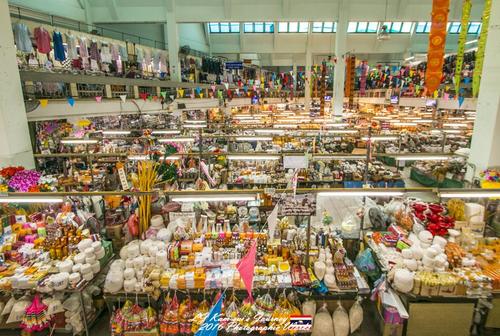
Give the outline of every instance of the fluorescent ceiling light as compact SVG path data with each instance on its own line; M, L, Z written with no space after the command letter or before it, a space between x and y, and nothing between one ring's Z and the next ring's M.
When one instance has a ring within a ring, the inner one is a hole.
M444 129L442 130L444 133L453 134L458 134L462 132L461 130L449 129Z
M239 195L200 195L172 196L170 201L177 202L199 202L206 201L204 202L225 201L251 201L255 200L255 195L243 194Z
M438 161L447 160L451 158L448 156L432 156L430 155L426 156L422 155L422 156L417 155L409 156L402 156L404 155L398 156L394 156L395 159L401 161L416 161L420 160L433 161Z
M358 130L326 130L322 132L325 132L331 134L351 134L358 133Z
M237 141L272 141L273 139L272 137L268 137L250 136L241 136L234 139Z
M485 198L496 197L500 197L500 191L484 191L479 192L440 192L440 197L445 198Z
M410 61L416 58L414 57L416 56L411 56L407 58L405 58L405 61Z
M152 131L152 133L153 135L158 134L168 134L170 135L179 134L181 133L180 130L156 130Z
M280 135L285 133L285 131L284 130L266 129L257 129L256 128L255 133L260 134L280 134Z
M390 123L394 126L417 126L417 123L411 122L397 122L393 123Z
M95 144L99 141L96 139L64 139L60 141L63 144Z
M144 160L148 160L149 158L149 156L147 155L130 155L126 157L130 160L139 161Z
M450 120L463 120L466 118L462 117L450 117L446 119Z
M326 123L321 126L328 127L346 127L350 125L347 123Z
M443 123L443 127L467 127L467 125L462 123Z
M434 121L431 119L421 119L416 122L418 123L431 123Z
M131 133L131 131L119 130L103 130L101 131L103 135L127 135Z
M182 126L185 128L191 128L196 129L208 127L207 126L206 124L186 124Z
M195 140L194 138L190 137L186 137L182 138L161 138L157 140L161 143L172 142L177 142L175 143L182 142L194 142Z
M185 120L184 123L193 124L202 124L207 122L204 120Z
M472 40L465 42L465 46L466 45L472 44L478 42L478 39L473 39L475 40Z
M240 122L238 123L243 124L257 124L262 122L258 119L242 119L238 121Z
M329 196L342 197L363 196L389 196L393 197L398 196L402 196L404 192L396 191L386 191L372 190L366 189L368 190L358 191L340 191L336 192L334 191L324 192L320 192L319 191L318 196Z
M63 202L63 198L61 197L37 197L33 196L25 197L20 197L16 196L14 197L0 197L0 203L59 203Z
M297 125L293 124L276 124L272 126L275 128L297 128Z
M268 155L265 154L261 155L228 155L227 158L229 160L278 160L280 159L280 155Z
M329 155L319 156L313 155L313 159L316 160L362 160L366 159L366 155Z
M236 115L232 117L235 119L241 120L246 119L254 119L254 117L250 115Z
M371 141L385 141L398 140L398 137L396 136L372 136L371 139ZM368 136L367 138L366 136L361 139L365 141L367 141L368 140Z

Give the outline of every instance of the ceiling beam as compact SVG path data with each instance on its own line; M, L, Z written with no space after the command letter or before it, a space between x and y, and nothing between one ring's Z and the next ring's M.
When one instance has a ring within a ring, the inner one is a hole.
M107 1L110 14L112 19L115 20L119 20L116 3L116 0L109 0Z

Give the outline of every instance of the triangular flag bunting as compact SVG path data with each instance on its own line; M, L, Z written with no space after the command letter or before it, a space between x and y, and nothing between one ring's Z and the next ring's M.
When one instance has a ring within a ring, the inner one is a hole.
M178 95L178 98L183 98L184 96L184 91L186 90L182 89L178 89L177 91Z
M96 102L101 103L102 99L102 96L96 96L95 98Z
M72 97L68 97L67 99L68 103L70 106L74 106L75 102L75 99Z
M256 257L256 240L254 239L251 244L251 246L247 254L239 261L237 265L237 269L248 293L250 299L253 301L252 292L253 285L254 269Z
M200 98L203 98L204 94L200 92L199 95Z
M146 100L148 96L148 94L146 93L139 93L139 97L143 100L146 101Z
M226 83L223 83L226 90L228 90L229 86L229 83L225 82Z
M171 95L169 96L171 100L174 100L175 96L173 95Z
M48 99L41 99L39 100L41 107L46 107L48 104Z
M219 329L219 320L221 313L222 308L222 304L224 297L223 293L219 298L215 304L210 310L204 320L202 324L195 334L195 336L217 336Z
M461 107L464 102L465 98L462 96L460 96L458 97L459 107Z
M215 93L216 85L211 85L211 88L214 93Z
M166 91L162 92L160 92L160 94L165 100L166 98Z
M126 102L127 95L119 95L120 98L123 103Z

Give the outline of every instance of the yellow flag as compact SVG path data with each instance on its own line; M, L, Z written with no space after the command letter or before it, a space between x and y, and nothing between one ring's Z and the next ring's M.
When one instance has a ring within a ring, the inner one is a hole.
M201 91L199 94L200 99L201 97L202 99L204 95Z
M41 107L46 107L48 103L48 99L41 99L39 100Z
M179 98L183 98L184 96L184 89L179 89L177 90L178 96Z
M436 89L434 92L434 98L438 98L438 92Z

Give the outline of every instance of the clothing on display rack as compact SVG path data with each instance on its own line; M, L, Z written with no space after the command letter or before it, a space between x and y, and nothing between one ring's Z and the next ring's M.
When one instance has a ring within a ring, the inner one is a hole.
M87 39L84 37L80 37L79 40L79 51L80 57L84 58L88 58L89 56L87 43Z
M220 60L215 58L203 57L202 60L202 71L205 72L212 74L218 75L222 75L223 73L223 64Z
M30 34L28 27L23 23L16 23L13 27L14 37L15 43L17 47L17 49L23 52L29 53L33 52L33 46L31 41Z
M101 62L104 63L108 63L108 64L112 62L112 55L110 49L110 48L106 43L102 42L101 45L101 54L100 52Z
M110 49L111 54L111 58L113 61L117 61L119 58L119 54L118 45L111 43L109 47Z
M63 62L66 59L63 42L61 33L57 31L54 31L53 34L54 55L55 60Z
M92 60L99 61L100 59L99 51L97 42L95 41L91 41L90 46L90 57Z
M67 51L67 55L69 59L73 60L78 59L77 42L77 40L75 36L71 34L67 33L66 35Z
M48 54L51 50L51 40L49 32L44 28L42 27L36 27L34 31L34 36L36 41L37 47L38 52L45 54Z
M127 46L121 45L119 47L119 51L120 57L122 61L128 61L128 53L126 47Z

